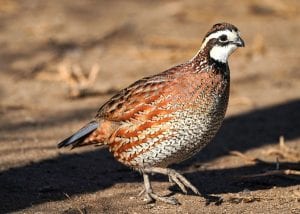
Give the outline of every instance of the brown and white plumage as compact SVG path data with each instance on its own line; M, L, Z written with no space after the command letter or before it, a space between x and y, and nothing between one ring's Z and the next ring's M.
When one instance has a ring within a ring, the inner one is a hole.
M185 193L187 187L198 194L198 190L181 175L173 170L165 168L171 164L183 161L199 151L210 142L220 127L225 115L229 96L230 77L227 60L229 56L237 47L245 46L236 27L227 23L215 24L205 36L201 48L195 57L183 64L171 68L159 74L141 79L121 91L104 104L99 110L94 120L72 136L61 142L58 146L62 147L71 145L74 147L92 144L108 145L109 149L118 161L143 173L145 185L145 193L148 200L161 200L168 203L177 204L176 199L159 196L153 193L149 179L148 173L160 173L168 175Z

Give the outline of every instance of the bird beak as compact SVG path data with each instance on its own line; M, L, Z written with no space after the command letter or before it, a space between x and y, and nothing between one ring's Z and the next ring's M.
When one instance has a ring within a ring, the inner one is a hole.
M238 37L237 41L234 42L234 44L235 44L239 47L245 47L245 43L241 37Z

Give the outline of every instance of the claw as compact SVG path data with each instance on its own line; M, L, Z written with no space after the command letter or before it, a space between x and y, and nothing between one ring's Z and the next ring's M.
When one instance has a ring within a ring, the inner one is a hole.
M166 203L174 205L178 205L179 203L177 199L173 197L167 197L159 196L153 193L148 194L155 200L157 201L161 201Z

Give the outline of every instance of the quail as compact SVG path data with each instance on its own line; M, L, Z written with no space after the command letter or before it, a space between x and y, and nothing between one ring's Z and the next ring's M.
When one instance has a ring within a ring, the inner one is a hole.
M148 202L160 201L172 204L178 204L177 198L157 195L152 189L149 176L156 173L168 176L170 181L178 185L181 190L186 194L188 189L199 195L197 188L178 172L168 167L172 164L179 163L197 153L209 143L218 131L224 119L229 97L230 77L228 58L237 47L244 47L244 42L240 36L240 32L234 25L227 23L217 23L211 28L204 37L200 50L193 58L185 63L175 66L161 73L140 79L121 91L110 99L101 107L93 120L78 131L58 144L59 148L68 146L75 147L90 145L107 145L110 151L118 161L131 168L138 171L143 175L144 183L144 188L142 192Z

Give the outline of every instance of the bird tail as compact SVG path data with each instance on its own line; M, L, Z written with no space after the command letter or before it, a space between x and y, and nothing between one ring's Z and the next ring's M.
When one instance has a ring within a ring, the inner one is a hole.
M73 148L81 145L88 136L98 128L99 124L97 121L92 121L89 123L74 134L60 142L57 146L58 146L58 148L70 146L71 144L72 148Z

